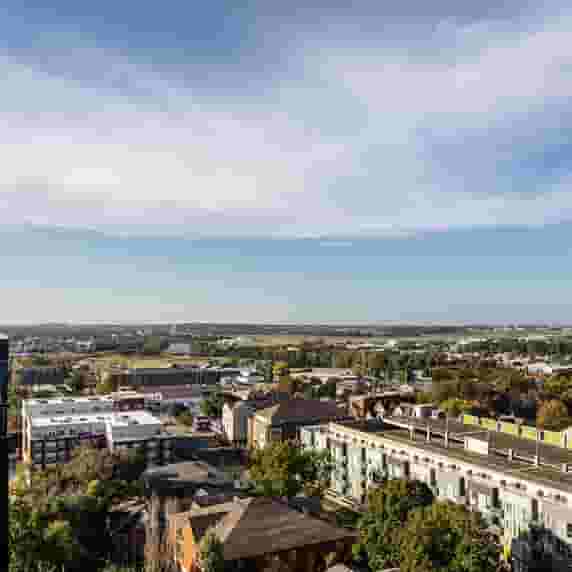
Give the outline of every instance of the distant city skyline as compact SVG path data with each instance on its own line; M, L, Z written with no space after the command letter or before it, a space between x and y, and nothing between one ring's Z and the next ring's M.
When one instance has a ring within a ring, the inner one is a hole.
M383 3L365 0L349 3L291 0L137 3L133 1L86 3L5 0L0 7L0 71L4 80L0 94L0 292L0 323L62 321L170 322L175 321L321 323L572 323L570 302L572 206L571 191L572 55L567 48L572 21L572 6L562 0L461 3L452 1Z

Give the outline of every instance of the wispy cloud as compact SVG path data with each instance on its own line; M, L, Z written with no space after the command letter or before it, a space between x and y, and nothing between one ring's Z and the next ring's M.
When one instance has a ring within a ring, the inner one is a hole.
M261 16L256 34L284 50L273 68L263 56L263 72L254 73L251 60L241 76L239 66L227 71L236 80L241 77L245 85L222 91L220 76L200 78L196 61L169 66L144 64L121 52L87 46L73 52L60 49L44 61L37 52L7 52L0 56L0 74L4 79L0 118L0 224L23 222L103 229L110 232L212 236L344 237L324 245L345 244L345 237L401 235L423 231L480 226L538 225L572 219L572 204L566 132L572 127L569 99L572 94L572 52L567 45L572 13L555 10L532 16L502 13L494 19L447 18L445 2L442 16L413 41L400 41L397 33L361 36L350 26L332 40L331 29L341 29L342 14L334 10L334 28L301 25L296 43L286 37L298 24L289 20L279 38L269 38L270 20ZM418 30L423 22L399 20L396 30Z

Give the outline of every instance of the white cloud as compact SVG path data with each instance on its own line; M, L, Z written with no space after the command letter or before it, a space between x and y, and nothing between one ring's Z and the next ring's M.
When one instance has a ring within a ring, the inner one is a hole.
M177 75L131 63L120 55L86 51L83 72L81 56L60 60L60 73L5 57L0 60L0 73L5 79L0 101L7 112L0 115L0 225L21 221L132 232L212 235L337 236L406 234L420 230L487 225L541 224L572 218L568 172L538 172L534 180L520 174L517 160L504 177L499 174L497 159L528 154L530 148L542 149L553 135L559 111L572 93L572 54L567 37L572 18L567 14L559 20L553 18L516 24L486 22L470 27L440 26L430 41L408 49L385 48L381 40L377 48L327 46L327 36L320 47L305 41L296 74L286 69L259 93L198 95ZM530 196L512 192L511 186L534 192Z

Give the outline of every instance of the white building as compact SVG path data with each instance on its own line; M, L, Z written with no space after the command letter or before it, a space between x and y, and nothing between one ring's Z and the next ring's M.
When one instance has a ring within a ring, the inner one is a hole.
M150 465L172 462L172 446L173 436L163 433L160 420L149 413L141 410L125 412L113 411L114 401L110 396L95 398L70 398L43 400L24 400L22 405L23 421L23 457L34 465L44 465L55 463L64 463L68 461L72 450L81 443L87 442L113 450L129 448L139 448L143 450Z
M253 403L245 401L237 401L234 405L227 403L223 404L222 417L223 430L228 440L232 443L246 443L248 435L248 420L253 416L256 411L256 407Z
M243 384L254 385L260 383L264 383L265 379L263 376L259 375L254 371L250 370L242 370L240 374L235 379L235 383L239 384Z
M80 414L113 412L114 400L111 396L94 396L92 397L78 397L43 399L27 399L22 401L22 416L25 420L28 417L64 416Z

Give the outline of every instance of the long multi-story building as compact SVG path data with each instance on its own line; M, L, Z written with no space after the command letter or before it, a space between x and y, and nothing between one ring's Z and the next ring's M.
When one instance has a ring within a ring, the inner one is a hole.
M22 404L22 446L24 459L35 466L44 466L55 463L64 463L68 461L74 448L80 444L87 442L114 450L137 448L144 452L150 466L161 465L172 461L173 436L163 432L160 420L142 409L143 401L140 396L110 395L112 396L48 399L25 399ZM129 410L125 407L130 398Z
M65 370L61 367L39 366L35 366L33 367L27 367L16 370L14 372L18 383L25 386L35 388L40 388L46 385L51 385L53 386L65 384Z
M194 365L174 364L170 368L111 368L104 374L105 378L109 379L116 388L123 387L145 387L177 385L181 386L188 385L211 385L218 384L222 377L240 374L240 370L231 370L230 368L204 367Z
M495 434L447 420L391 417L380 420L342 422L300 428L300 437L304 446L330 451L334 464L331 479L332 493L361 506L365 503L368 488L388 478L411 478L427 483L437 498L463 504L470 510L480 511L489 524L498 529L501 541L511 553L515 571L527 570L533 551L540 549L552 559L552 570L567 570L572 556L572 452L559 448L506 435ZM530 534L533 529L540 532L538 543L532 542Z

